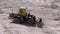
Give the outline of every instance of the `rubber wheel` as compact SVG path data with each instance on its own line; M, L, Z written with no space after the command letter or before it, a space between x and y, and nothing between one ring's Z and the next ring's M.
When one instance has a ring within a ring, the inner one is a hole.
M33 17L32 17L28 19L28 24L33 25L35 24L35 21Z

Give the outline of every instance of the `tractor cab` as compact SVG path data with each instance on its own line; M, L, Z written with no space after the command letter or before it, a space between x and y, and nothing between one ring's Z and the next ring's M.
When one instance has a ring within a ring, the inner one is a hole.
M18 15L23 16L27 16L26 8L27 9L26 7L20 7L19 10Z

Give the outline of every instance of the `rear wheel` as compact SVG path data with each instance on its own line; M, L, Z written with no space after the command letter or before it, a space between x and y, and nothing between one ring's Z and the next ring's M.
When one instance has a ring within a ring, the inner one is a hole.
M18 23L20 23L20 19L16 18L12 20L14 21L12 23L20 24Z

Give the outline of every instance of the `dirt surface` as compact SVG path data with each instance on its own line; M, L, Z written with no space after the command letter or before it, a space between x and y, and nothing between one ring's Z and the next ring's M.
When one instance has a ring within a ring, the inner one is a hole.
M59 7L60 3L60 0L0 0L0 34L60 34L60 17L59 19L60 15L60 11L59 13L60 9L60 5ZM42 18L43 20L44 25L43 28L40 28L35 26L35 27L27 25L19 24L15 24L10 22L13 20L8 19L8 16L10 15L7 15L13 11L15 13L18 11L19 7L20 6L26 6L27 8L27 12L31 12L31 14L36 16L37 19L36 20L39 18Z

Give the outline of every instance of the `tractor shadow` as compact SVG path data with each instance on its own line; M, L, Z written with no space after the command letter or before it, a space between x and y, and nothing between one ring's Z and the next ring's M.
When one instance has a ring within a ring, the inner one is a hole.
M21 25L19 24L24 25L30 27L35 27L35 24L32 25L27 23L23 22L12 21L11 23L17 24Z

